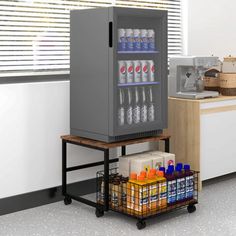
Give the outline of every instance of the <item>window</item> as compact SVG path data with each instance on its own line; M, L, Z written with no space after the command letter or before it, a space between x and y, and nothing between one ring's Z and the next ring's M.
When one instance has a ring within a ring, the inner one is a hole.
M5 0L0 0L0 77L34 75L69 74L69 54L70 40L69 35L70 17L69 12L73 9L81 9L95 7L105 7L114 5L124 7L156 8L168 10L168 45L169 55L176 55L181 54L182 47L181 26L181 0Z

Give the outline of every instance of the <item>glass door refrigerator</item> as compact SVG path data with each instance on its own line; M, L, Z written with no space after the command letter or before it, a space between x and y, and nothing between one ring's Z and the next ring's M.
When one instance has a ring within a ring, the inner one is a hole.
M78 136L109 142L148 136L160 134L163 129L167 127L167 11L163 10L156 10L114 7L104 8L71 11L70 60L70 120L71 134Z

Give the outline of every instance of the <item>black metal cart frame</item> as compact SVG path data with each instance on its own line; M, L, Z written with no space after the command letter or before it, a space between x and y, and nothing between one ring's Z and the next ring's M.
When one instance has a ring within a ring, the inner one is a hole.
M96 145L91 145L73 141L67 139L62 137L62 193L64 197L64 203L67 205L71 203L72 199L81 202L85 204L96 208L96 215L99 216L103 215L104 211L109 211L109 164L111 163L118 162L119 158L111 159L110 161L109 151L109 147L105 148L94 146ZM74 171L93 167L102 165L104 166L104 205L100 205L92 201L87 199L80 196L76 196L67 192L67 173ZM104 153L104 161L95 162L87 164L79 165L77 166L67 167L67 143L71 144L84 147L101 151ZM165 152L169 152L169 136L164 136L155 142L164 141L165 145ZM121 148L121 156L126 155L126 146L134 143L127 143L127 145L116 145ZM147 140L145 141L136 143L153 142L152 140ZM119 143L124 143L123 141Z

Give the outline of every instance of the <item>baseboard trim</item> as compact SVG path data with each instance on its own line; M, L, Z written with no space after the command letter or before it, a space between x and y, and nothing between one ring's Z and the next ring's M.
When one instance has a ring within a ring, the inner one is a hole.
M0 215L3 215L15 212L32 208L52 203L63 200L62 192L62 188L63 187L60 186L52 188L37 191L28 193L0 199ZM67 188L69 192L72 192L77 195L80 196L92 193L94 193L96 189L96 179L90 179L88 180L82 181L70 184L69 184Z

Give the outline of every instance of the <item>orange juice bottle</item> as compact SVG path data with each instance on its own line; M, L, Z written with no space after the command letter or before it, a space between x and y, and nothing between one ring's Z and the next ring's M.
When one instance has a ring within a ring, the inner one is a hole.
M144 216L147 215L148 211L148 201L149 203L148 195L149 191L148 186L148 182L144 176L145 175L139 175L137 179L137 181L135 185L135 202L134 206L135 212L136 214Z
M137 180L137 173L133 172L130 175L129 181L127 183L127 212L132 214L134 212L135 196L135 188ZM124 211L124 208L123 209Z
M158 208L158 196L159 188L159 184L156 178L156 174L155 176L154 171L150 171L150 173L148 175L149 191L149 209L152 211L156 211ZM156 173L156 170L155 171Z
M164 176L164 172L162 171L157 171L157 178L156 178L159 183L159 195L158 204L161 209L165 208L166 206L167 208L167 181L165 177Z

